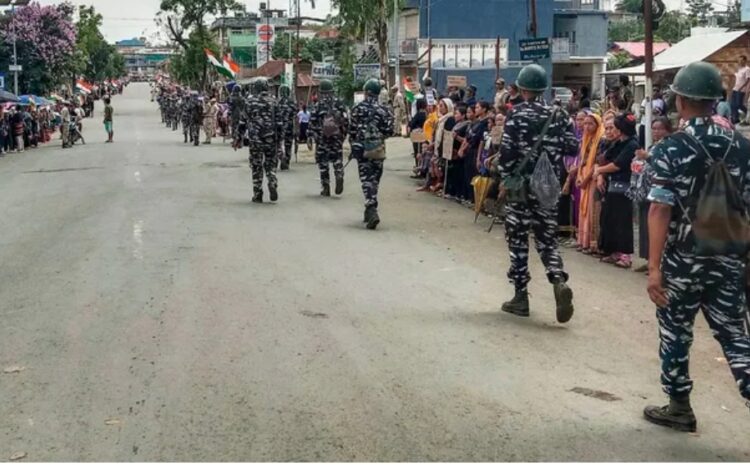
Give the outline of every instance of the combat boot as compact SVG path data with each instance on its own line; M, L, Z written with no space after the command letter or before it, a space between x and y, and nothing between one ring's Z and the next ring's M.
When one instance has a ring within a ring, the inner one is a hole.
M370 230L375 230L379 224L380 220L377 209L376 207L367 207L369 210L369 216L367 216L366 228ZM367 212L366 210L366 215L368 215Z
M278 200L278 193L277 188L278 187L269 185L269 193L270 199L273 203L274 202Z
M566 323L572 318L574 311L574 307L572 302L573 298L573 292L567 284L561 280L559 280L553 284L554 295L556 302L556 318L559 323Z
M527 291L516 290L514 297L510 301L506 302L502 305L501 310L504 312L523 317L528 317L530 313L528 294Z
M330 185L328 184L324 184L323 183L322 188L320 195L326 197L330 197Z
M184 134L184 143L188 143L188 135L186 134Z
M252 202L255 203L263 203L263 192L261 191L259 192L255 192L252 198Z
M343 176L336 176L335 183L335 194L340 196L343 192L344 188L344 180Z
M656 406L647 406L644 410L644 415L646 420L652 423L685 432L695 432L697 428L697 423L696 418L690 404L689 396L679 398L671 397L668 405L660 407Z

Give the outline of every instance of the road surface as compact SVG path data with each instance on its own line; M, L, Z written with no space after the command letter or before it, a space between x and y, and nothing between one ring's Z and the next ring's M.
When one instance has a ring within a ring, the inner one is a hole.
M381 227L375 233L362 228L362 200L354 164L348 168L344 197L320 199L316 167L306 159L280 174L280 201L276 204L251 205L251 182L245 152L234 152L226 145L191 147L162 125L145 84L134 84L114 99L116 144L105 144L99 114L86 122L87 145L64 151L51 146L0 158L0 303L0 368L23 367L19 373L0 373L0 460L23 452L27 461L331 461L640 460L659 461L750 460L750 444L745 440L750 418L719 349L702 319L698 325L691 370L696 382L693 404L699 419L699 434L690 436L647 424L640 416L645 403L662 403L654 311L645 294L646 278L568 251L564 253L578 309L570 325L555 324L553 295L536 255L532 255L532 318L522 320L499 312L500 304L513 293L505 277L508 259L501 226L488 235L486 218L474 225L472 211L414 190L406 141L393 140L382 187Z

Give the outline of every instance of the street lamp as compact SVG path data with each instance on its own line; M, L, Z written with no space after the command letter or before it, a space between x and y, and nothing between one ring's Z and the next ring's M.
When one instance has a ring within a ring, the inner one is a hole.
M13 65L8 69L14 73L14 93L18 96L18 74L21 68L18 64L17 59L17 47L15 29L13 32ZM0 6L11 6L11 14L14 14L16 6L25 6L29 4L30 0L0 0Z

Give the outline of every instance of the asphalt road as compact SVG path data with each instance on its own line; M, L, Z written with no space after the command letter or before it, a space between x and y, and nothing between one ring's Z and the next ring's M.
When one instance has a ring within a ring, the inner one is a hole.
M488 235L486 218L474 225L472 211L414 190L406 142L393 139L382 187L381 227L374 233L361 227L362 201L354 164L348 168L346 191L342 198L320 199L316 167L305 158L280 176L280 201L276 204L251 205L251 182L245 152L234 152L226 145L191 147L162 125L144 84L134 84L114 100L116 144L105 144L99 115L85 123L88 145L64 151L51 146L0 158L0 368L24 367L19 373L0 373L0 461L23 452L27 461L205 461L292 460L347 461L622 460L679 461L750 460L750 445L745 438L750 419L719 348L700 319L692 362L699 433L691 436L652 426L640 418L643 405L665 401L660 389L654 309L645 295L645 277L565 251L578 311L569 325L555 324L553 295L535 254L532 258L532 318L524 320L499 313L499 305L513 293L505 277L508 260L501 226Z

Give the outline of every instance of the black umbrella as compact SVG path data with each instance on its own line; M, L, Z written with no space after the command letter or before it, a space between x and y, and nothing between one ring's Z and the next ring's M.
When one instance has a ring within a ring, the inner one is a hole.
M19 102L19 98L14 94L10 92L0 89L0 103L13 102Z

